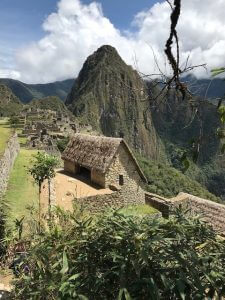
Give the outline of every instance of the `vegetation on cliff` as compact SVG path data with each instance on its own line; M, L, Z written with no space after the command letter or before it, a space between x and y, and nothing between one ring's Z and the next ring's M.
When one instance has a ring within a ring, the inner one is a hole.
M63 114L70 114L70 113L64 103L61 101L59 97L55 96L50 96L45 98L39 99L33 99L29 104L30 107L33 108L47 110L51 110L56 111Z
M0 84L0 117L8 116L17 114L21 111L23 106L19 99L18 99L6 85Z
M202 198L211 200L216 202L220 202L222 200L213 194L208 191L206 186L202 185L195 180L184 174L180 171L167 164L159 163L152 161L146 159L138 156L139 163L147 178L149 183L146 187L148 191L162 196L170 198L176 196L180 192L185 192Z

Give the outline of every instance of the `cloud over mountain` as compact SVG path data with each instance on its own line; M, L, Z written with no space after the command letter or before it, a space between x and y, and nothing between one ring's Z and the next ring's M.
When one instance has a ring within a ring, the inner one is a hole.
M118 52L127 63L132 65L145 74L158 73L155 57L163 72L169 72L163 52L165 43L169 32L170 8L167 2L157 3L147 11L139 12L134 19L130 29L125 32L119 30L105 17L100 4L96 2L86 5L79 0L60 0L58 4L58 10L48 16L43 24L45 34L44 38L17 51L15 71L16 77L28 83L47 82L75 77L81 68L85 58L103 44L109 44L117 48ZM225 65L225 21L224 17L225 1L221 0L183 0L181 16L179 21L178 30L180 39L181 61L184 65L189 55L189 64L198 64L207 63L208 69ZM207 76L205 69L196 69L196 76Z

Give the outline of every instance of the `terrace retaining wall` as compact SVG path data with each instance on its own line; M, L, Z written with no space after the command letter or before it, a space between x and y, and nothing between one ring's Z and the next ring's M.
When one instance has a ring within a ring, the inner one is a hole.
M16 132L8 141L7 144L4 154L0 157L0 197L1 197L5 194L7 187L9 176L15 160L19 152L20 148L19 142L18 139Z
M184 209L190 209L189 214L198 214L218 232L224 234L225 234L225 205L208 200L197 197L190 194L184 193L179 193L175 198L167 199L157 195L149 193L145 193L145 203L159 210L162 214L162 216L167 218L173 212L176 207L180 207Z
M175 207L181 206L181 207L190 209L190 212L193 213L201 215L205 221L209 223L215 230L221 233L225 234L225 205L208 200L197 197L190 194L184 193L179 193L177 197L170 199L171 204Z

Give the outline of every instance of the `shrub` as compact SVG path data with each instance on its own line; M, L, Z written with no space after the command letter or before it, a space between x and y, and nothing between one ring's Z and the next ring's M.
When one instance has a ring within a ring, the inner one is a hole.
M66 137L57 141L57 146L60 152L62 153L65 149L69 141L69 137Z
M57 215L57 222L52 224L39 236L33 236L34 240L27 259L30 271L28 276L22 275L16 282L14 292L14 299L147 299L211 299L216 295L220 297L225 294L225 242L217 237L214 231L196 217L186 218L179 210L174 217L167 219L153 219L149 217L142 218L126 216L116 211L106 215L102 215L94 221L89 218L81 218L70 213Z

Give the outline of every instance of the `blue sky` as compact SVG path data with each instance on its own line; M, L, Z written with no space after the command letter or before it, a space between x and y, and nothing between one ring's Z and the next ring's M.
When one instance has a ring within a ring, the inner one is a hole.
M57 10L57 0L0 0L0 39L2 43L6 43L13 47L22 45L27 42L40 39L44 34L41 26L46 17L51 13ZM122 30L129 28L133 18L139 11L148 9L157 1L151 0L104 0L100 1L96 1L102 4L104 15L111 20L112 23L118 28ZM88 4L93 1L88 0L83 0L82 3Z
M76 77L87 57L103 44L109 44L115 47L121 56L126 62L145 74L154 73L159 73L158 66L166 75L170 74L169 66L165 62L164 48L169 33L171 9L165 0L99 0L103 10L92 0L0 0L0 77L10 77L29 83L42 83ZM209 70L216 67L225 66L225 21L224 17L225 5L225 0L204 0L204 7L202 4L203 0L182 0L182 9L177 29L180 39L180 61L184 66L188 56L189 66L203 64L207 64ZM204 70L196 69L195 75L201 77L208 76Z

